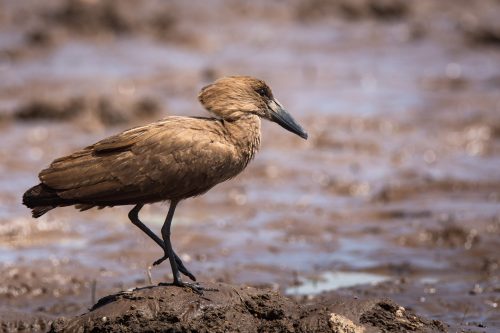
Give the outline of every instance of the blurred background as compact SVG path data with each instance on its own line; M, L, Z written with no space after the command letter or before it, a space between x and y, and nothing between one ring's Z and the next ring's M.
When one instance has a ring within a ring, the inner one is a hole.
M43 330L52 318L81 314L95 299L120 290L171 280L169 265L152 268L150 282L146 268L163 252L127 219L128 206L80 213L72 208L57 209L35 221L20 201L24 190L38 183L37 173L52 160L122 130L172 115L207 115L196 99L199 89L220 76L241 74L256 76L268 82L277 97L311 135L307 142L270 123L264 123L261 151L243 174L200 197L180 203L173 225L173 246L198 279L273 288L307 303L323 292L360 296L389 297L420 314L465 329L493 332L500 328L500 20L500 1L409 0L175 1L135 1L75 0L31 1L0 0L0 254L0 319L7 325ZM143 208L140 218L158 232L168 208L162 203Z

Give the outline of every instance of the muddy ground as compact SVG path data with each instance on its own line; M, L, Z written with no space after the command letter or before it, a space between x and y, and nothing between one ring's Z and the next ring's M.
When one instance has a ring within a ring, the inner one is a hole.
M160 331L187 332L326 332L358 333L367 332L392 331L445 332L445 326L437 320L431 321L422 318L389 300L365 300L357 298L336 296L332 299L315 300L312 304L301 305L289 298L283 297L279 293L247 287L240 287L219 283L203 283L203 287L208 289L201 296L189 290L171 286L146 287L131 291L110 295L102 299L86 314L69 320L59 319L52 324L50 332L74 332L78 331L101 332L156 332Z
M2 329L47 330L54 319L82 314L103 296L172 279L167 264L148 270L148 266L161 255L160 249L127 220L128 206L80 213L71 208L58 209L35 221L20 203L23 191L36 183L38 171L59 156L121 130L172 114L206 115L195 99L199 88L221 75L246 74L266 79L276 96L310 133L306 142L269 123L264 124L261 152L242 175L213 189L207 195L180 203L174 220L173 235L175 249L200 281L275 289L303 304L354 297L372 300L387 298L429 320L440 320L449 331L494 332L500 330L500 33L498 1L397 1L393 0L256 2L223 1L167 2L97 1L5 1L0 2L0 320ZM142 220L158 231L168 207L157 203L141 211Z

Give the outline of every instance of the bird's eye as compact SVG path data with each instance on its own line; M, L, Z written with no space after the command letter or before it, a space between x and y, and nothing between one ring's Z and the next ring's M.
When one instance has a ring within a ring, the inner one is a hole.
M267 92L266 89L262 88L258 90L257 89L258 94L264 97L265 96L267 96Z

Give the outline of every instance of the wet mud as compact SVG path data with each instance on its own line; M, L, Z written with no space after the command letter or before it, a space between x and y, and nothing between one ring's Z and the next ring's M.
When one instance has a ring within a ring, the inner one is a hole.
M219 76L237 74L254 75L268 81L277 97L309 133L309 141L297 139L273 124L263 123L262 149L243 174L202 196L180 203L173 224L173 245L187 266L202 283L253 287L248 295L275 295L265 309L293 307L284 327L304 324L294 316L323 316L311 321L330 325L330 312L347 318L354 324L384 331L397 330L390 325L396 305L372 305L385 298L431 325L440 321L446 331L493 332L500 330L500 50L498 21L499 1L398 1L394 0L257 2L203 1L187 2L60 0L42 4L37 1L4 1L0 5L0 256L0 330L57 331L84 316L90 317L129 299L122 295L86 314L103 297L172 280L168 265L149 267L163 252L126 219L130 206L80 212L70 208L58 209L35 221L21 204L22 193L37 182L37 173L55 158L127 128L173 114L206 116L195 98L200 88ZM141 213L142 220L158 233L167 211L165 203L146 206ZM344 299L376 302L351 317L348 304L340 310L329 307ZM161 288L144 288L125 295L150 292L164 312L169 303ZM185 303L195 297L179 289ZM240 306L242 319L252 314Z
M389 300L365 300L335 295L329 299L323 297L322 301L314 304L300 304L275 292L260 289L238 287L220 283L203 283L202 287L214 290L204 292L202 296L194 293L188 288L181 288L170 286L147 287L107 296L95 304L89 312L70 320L59 319L52 324L50 332L69 332L81 330L95 332L142 332L161 331L184 332L345 332L356 333L386 331L445 332L445 326L440 321L430 321L417 316Z

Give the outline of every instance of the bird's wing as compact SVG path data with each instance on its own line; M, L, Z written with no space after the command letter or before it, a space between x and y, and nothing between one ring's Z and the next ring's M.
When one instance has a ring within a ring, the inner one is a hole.
M212 130L217 129L214 123L209 123L202 127L191 126L172 133L163 132L151 137L132 147L132 152L138 156L145 156L146 160L140 173L145 175L156 184L161 184L167 197L180 198L200 194L217 184L233 176L241 171L238 165L238 159L236 150L234 146L224 141L224 137Z
M224 173L234 159L234 148L220 142L220 137L210 130L217 130L217 122L191 118L170 117L159 122L129 130L108 138L74 153L56 160L49 167L40 173L40 180L46 185L56 190L61 198L82 202L109 204L138 201L154 201L193 195L210 185L207 189L216 184L207 184L217 180L217 175Z
M88 148L92 148L93 152L98 154L107 153L118 151L129 148L141 139L142 136L147 135L152 132L152 128L144 127L139 127L121 133L102 140L96 143Z

